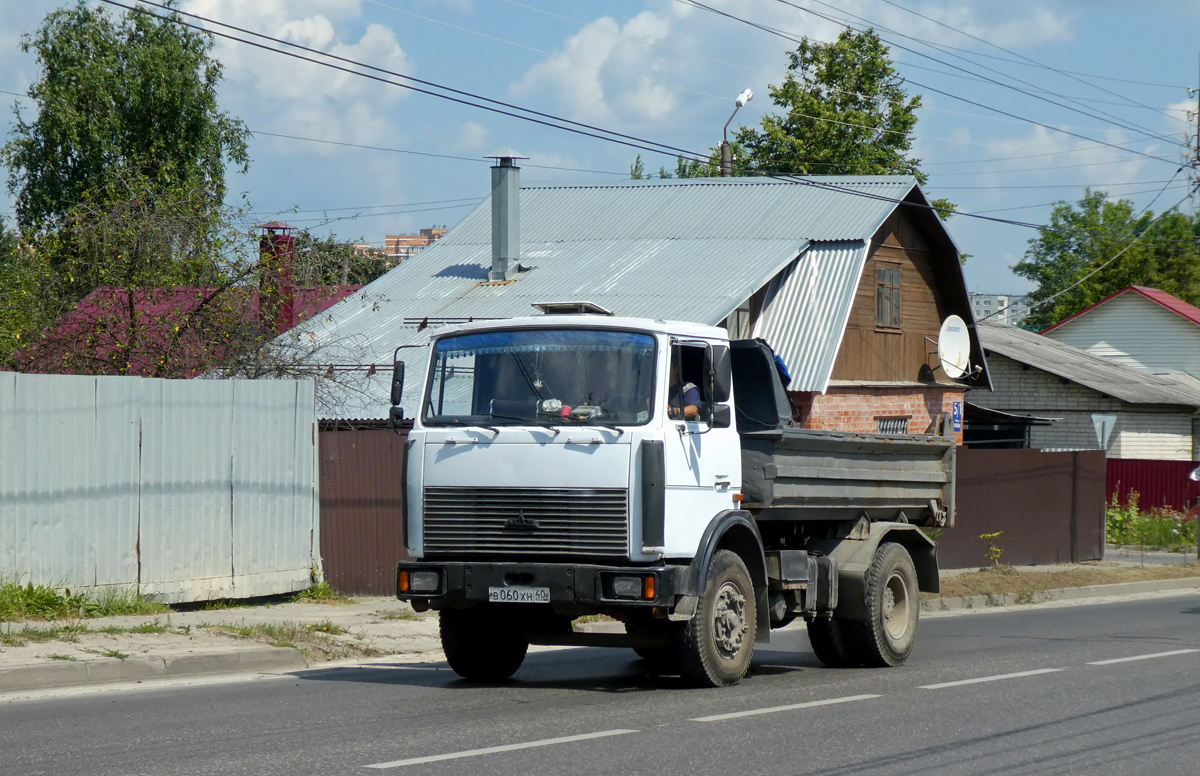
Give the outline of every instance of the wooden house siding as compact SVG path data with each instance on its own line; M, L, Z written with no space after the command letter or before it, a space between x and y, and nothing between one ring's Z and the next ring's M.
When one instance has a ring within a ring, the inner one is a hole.
M1116 297L1046 333L1047 337L1121 364L1153 373L1186 372L1200 379L1200 326L1136 293L1130 292Z
M873 238L869 255L859 282L831 379L876 382L911 382L944 375L931 375L929 370L937 365L933 344L925 339L936 340L945 313L938 301L947 297L939 286L936 257L930 245L903 212L896 212L886 221ZM877 325L876 302L877 269L897 266L901 272L900 293L900 326L898 330Z

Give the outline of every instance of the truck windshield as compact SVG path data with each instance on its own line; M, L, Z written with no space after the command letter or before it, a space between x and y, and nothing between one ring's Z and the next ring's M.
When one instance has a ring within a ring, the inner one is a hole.
M458 425L463 423L568 425L581 424L608 424L635 425L647 423L653 411L655 340L648 334L613 330L561 329L557 330L527 329L443 336L435 345L423 420L429 425Z

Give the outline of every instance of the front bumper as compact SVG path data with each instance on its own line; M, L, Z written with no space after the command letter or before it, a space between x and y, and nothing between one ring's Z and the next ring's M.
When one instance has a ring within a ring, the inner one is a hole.
M619 566L543 563L429 562L404 561L397 565L397 598L419 604L423 602L434 608L465 606L489 601L489 590L508 588L543 588L548 589L550 605L661 607L673 608L678 596L688 593L688 565ZM401 572L408 572L411 581L413 572L436 571L439 579L438 589L425 591L401 590ZM615 579L637 577L644 582L638 595L619 595ZM646 577L653 577L653 595L647 597Z

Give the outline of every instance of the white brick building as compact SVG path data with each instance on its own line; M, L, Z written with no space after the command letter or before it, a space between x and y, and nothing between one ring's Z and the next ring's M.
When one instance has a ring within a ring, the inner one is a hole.
M1058 419L1052 425L1029 428L1030 447L1051 451L1100 449L1092 414L1112 414L1117 417L1106 451L1110 458L1194 460L1197 452L1195 438L1200 431L1195 410L1200 406L1200 391L1170 379L1148 374L1089 354L1056 341L1013 327L984 322L977 324L990 369L993 392L972 391L968 397L969 404L1015 414Z

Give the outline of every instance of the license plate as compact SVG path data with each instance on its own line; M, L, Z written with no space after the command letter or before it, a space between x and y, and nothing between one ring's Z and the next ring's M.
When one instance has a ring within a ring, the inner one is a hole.
M508 586L508 587L490 587L488 597L489 602L524 603L550 603L549 587Z

